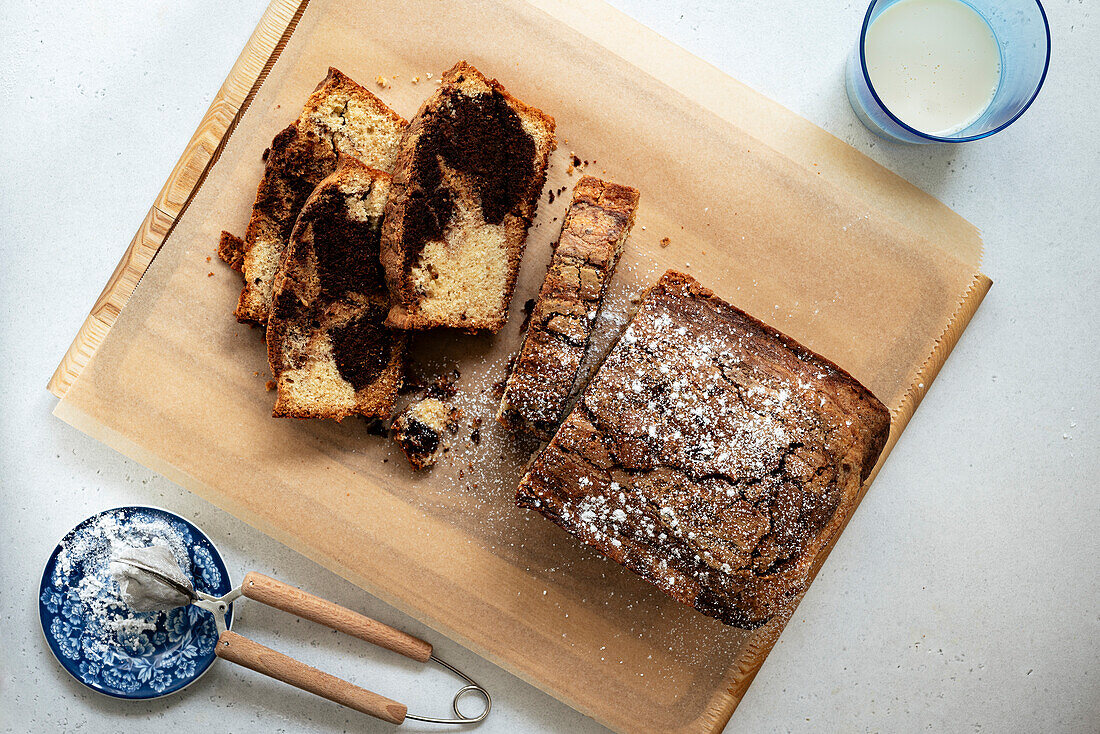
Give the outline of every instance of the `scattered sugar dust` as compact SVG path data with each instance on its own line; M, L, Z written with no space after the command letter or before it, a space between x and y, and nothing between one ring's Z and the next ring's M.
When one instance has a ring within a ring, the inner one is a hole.
M515 491L527 465L543 444L533 437L514 434L495 420L510 361L502 346L511 339L487 336L418 335L412 373L418 376L410 401L431 393L433 381L458 373L449 400L461 413L459 433L450 437L450 447L430 471L412 472L398 452L392 491L438 520L462 530L469 542L484 546L495 555L526 572L557 594L543 595L532 604L560 604L563 635L582 650L580 627L584 609L608 619L608 652L616 651L601 664L618 665L624 659L637 663L637 647L672 647L638 668L639 679L659 685L694 668L721 668L737 658L746 638L742 632L702 617L641 581L629 571L602 557L535 512L515 507ZM644 293L657 280L656 265L621 263L619 273L600 310L592 340L578 378L578 386L585 385L628 325ZM518 306L506 329L519 329ZM578 589L587 589L584 599L573 598ZM523 304L519 292L515 303Z

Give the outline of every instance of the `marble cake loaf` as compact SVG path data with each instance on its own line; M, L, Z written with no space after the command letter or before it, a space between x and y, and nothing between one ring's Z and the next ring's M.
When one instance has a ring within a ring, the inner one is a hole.
M335 170L339 156L355 157L369 167L389 172L406 122L375 96L336 69L330 67L328 75L309 97L297 120L277 135L265 155L265 166L242 247L244 284L235 313L238 321L266 325L270 310L274 279L285 252L294 223L306 200L316 186Z
M404 133L394 168L394 182L383 226L382 259L393 302L388 321L395 328L420 329L439 327L497 331L504 325L527 235L545 179L549 156L556 145L553 118L513 98L503 87L463 61L444 74L440 87L423 105Z
M815 559L841 527L888 439L890 424L889 410L845 371L717 297L688 276L669 270L643 300L635 317L550 443L534 460L517 491L517 504L534 509L616 562L623 564L676 599L726 623L751 630L790 610L806 585Z
M333 173L319 184L303 206L292 233L285 258L275 278L272 307L267 330L268 358L278 391L273 416L281 417L342 419L350 415L385 418L390 413L401 382L407 334L384 327L389 301L378 257L381 220L390 184L390 175L367 167L355 159L345 156Z
M497 420L514 430L524 430L546 439L563 418L579 372L603 299L633 223L639 195L636 189L584 175L576 185L547 273L531 315L527 332L506 384Z

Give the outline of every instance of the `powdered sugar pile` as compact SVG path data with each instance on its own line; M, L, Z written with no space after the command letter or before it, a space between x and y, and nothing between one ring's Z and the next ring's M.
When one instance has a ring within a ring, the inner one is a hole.
M123 552L156 544L168 548L187 578L191 578L191 564L185 540L166 519L146 514L125 515L119 512L105 512L93 518L64 539L60 545L53 574L54 585L61 588L67 585L81 606L79 616L94 619L85 629L81 644L100 654L117 645L127 649L135 645L142 635L155 629L166 612L136 613L129 609L121 597L118 585L110 574L111 559Z

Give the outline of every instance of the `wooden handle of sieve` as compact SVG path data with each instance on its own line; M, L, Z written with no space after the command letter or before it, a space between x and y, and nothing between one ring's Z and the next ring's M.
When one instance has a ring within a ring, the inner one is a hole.
M312 667L231 631L220 634L215 651L216 656L350 708L394 724L401 724L405 719L408 708L404 705Z
M250 572L245 576L241 589L243 596L347 634L421 662L428 661L432 653L432 646L425 641L358 613L257 572Z

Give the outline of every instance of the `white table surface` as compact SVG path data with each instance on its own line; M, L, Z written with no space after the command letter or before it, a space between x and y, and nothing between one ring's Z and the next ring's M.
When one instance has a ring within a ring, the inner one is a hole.
M1098 379L1100 160L1097 7L1088 0L1049 0L1054 56L1045 89L1032 109L1014 126L989 140L955 147L903 147L878 140L858 124L845 101L841 70L865 8L864 2L614 0L624 11L842 138L946 202L983 229L991 291L729 725L728 731L1006 731L1093 732L1100 730L1100 463ZM35 602L41 568L55 542L82 518L107 507L133 503L157 504L190 517L219 544L234 575L257 569L421 635L495 693L494 713L478 732L602 731L601 727L196 497L53 418L45 384L266 5L266 0L123 0L76 3L5 0L0 5L0 355L0 730L13 732L284 731L389 731L393 728L225 663L182 694L150 703L124 703L89 692L61 671L43 643ZM455 683L441 672L421 672L363 644L256 604L240 605L237 624L260 641L409 703L414 711L444 711Z

